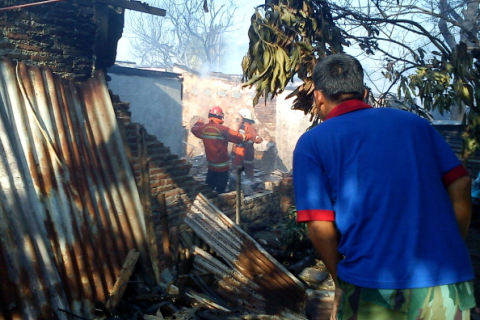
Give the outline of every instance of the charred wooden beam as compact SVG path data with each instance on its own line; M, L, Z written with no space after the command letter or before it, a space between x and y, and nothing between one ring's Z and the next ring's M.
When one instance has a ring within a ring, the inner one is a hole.
M96 0L97 2L124 8L132 10L146 13L159 16L165 16L166 14L166 10L154 7L151 6L145 3L139 1L119 0Z
M109 299L107 302L107 306L108 310L112 310L112 311L116 309L126 289L126 284L129 280L133 272L140 255L140 252L133 249L129 251L129 252L122 267L120 274L114 286Z
M173 268L172 254L170 248L171 247L169 234L168 215L165 194L160 194L156 197L159 205L159 208L161 224L162 232L161 237L162 235L163 254L164 268Z

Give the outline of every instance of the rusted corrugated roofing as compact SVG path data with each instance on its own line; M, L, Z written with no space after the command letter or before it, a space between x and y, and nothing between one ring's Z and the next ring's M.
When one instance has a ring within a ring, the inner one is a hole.
M33 67L3 59L0 64L0 319L71 319L70 314L91 319L95 301L106 302L129 249L139 249L145 266L149 266L142 206L117 124L107 87L102 72L83 83L62 80L48 69Z
M190 248L194 256L194 268L200 274L214 274L217 283L211 287L224 301L224 305L229 305L244 311L278 316L282 319L291 319L300 320L305 319L306 286L277 261L252 238L211 203L201 194L199 194L185 216L185 223L216 253L216 257L194 245Z

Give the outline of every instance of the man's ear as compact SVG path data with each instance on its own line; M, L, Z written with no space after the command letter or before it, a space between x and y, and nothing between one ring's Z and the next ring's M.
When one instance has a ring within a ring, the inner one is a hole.
M318 90L314 90L314 93L315 107L319 109L322 103L323 104L324 102L324 96L322 91Z
M364 91L363 100L366 101L368 97L369 94L369 90L368 89L364 89Z

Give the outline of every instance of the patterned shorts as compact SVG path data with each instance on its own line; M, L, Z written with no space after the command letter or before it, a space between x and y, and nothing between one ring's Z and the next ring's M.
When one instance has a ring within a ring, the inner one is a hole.
M374 289L359 287L339 280L339 284L343 292L337 315L337 320L470 320L470 309L475 307L475 300L473 294L473 284L471 281L433 287L423 288L394 290L382 289Z

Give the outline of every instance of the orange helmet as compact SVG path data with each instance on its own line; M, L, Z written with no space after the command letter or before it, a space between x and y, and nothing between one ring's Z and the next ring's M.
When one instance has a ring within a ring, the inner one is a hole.
M222 119L224 118L224 114L222 109L218 106L215 106L210 109L208 116L209 118L213 117L215 118Z

